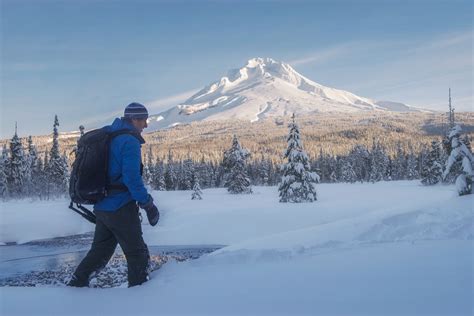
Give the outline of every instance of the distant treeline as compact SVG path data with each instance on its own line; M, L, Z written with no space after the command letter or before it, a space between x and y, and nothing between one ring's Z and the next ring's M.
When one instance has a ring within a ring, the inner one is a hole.
M311 169L320 176L320 182L344 182L414 179L420 178L434 141L444 159L448 153L442 146L442 140L446 138L447 126L444 114L421 113L387 114L368 113L368 114L307 116L298 118L304 147L309 157ZM145 167L144 180L156 190L192 190L194 179L198 176L201 188L222 187L225 181L225 169L222 163L225 150L230 147L232 135L237 135L249 154L245 167L252 185L277 185L281 177L280 166L283 162L283 153L286 147L287 121L279 120L268 120L256 123L241 122L203 122L180 126L172 129L146 134L147 144L141 148ZM16 132L10 140L2 141L0 164L0 194L3 198L36 197L45 199L66 194L70 169L79 133L73 137L58 134L59 121L55 116L52 136L19 138ZM464 142L470 144L474 122L474 113L461 113L456 116L465 133ZM427 133L426 125L431 132L434 126L438 126L435 135ZM454 180L448 177L448 182Z

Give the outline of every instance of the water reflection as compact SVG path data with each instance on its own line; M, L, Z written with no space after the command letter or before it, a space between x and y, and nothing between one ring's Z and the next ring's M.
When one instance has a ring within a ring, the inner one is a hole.
M27 244L17 245L0 246L1 261L0 262L0 286L10 285L17 286L34 286L38 284L51 284L55 282L44 283L47 278L59 278L59 283L63 282L62 278L66 275L70 274L71 270L79 264L86 254L89 248L92 238L92 234L85 234L32 242ZM162 264L171 259L180 261L199 258L201 255L212 252L223 247L220 245L181 245L177 246L153 246L149 247L153 265L156 270ZM121 266L126 266L126 262L120 247L117 247L117 251L109 265L111 268Z

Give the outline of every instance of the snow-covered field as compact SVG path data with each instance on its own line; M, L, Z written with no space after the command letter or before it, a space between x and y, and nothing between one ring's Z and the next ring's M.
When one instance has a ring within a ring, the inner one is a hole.
M202 201L190 200L191 192L180 191L152 193L161 211L161 220L156 228L144 223L144 237L149 245L189 245L220 244L229 246L195 260L178 263L173 261L152 274L150 282L136 288L82 289L59 287L40 287L34 288L0 287L0 314L63 315L269 315L473 315L474 196L458 197L454 186L423 187L416 181L399 181L371 184L317 184L319 201L306 204L280 204L276 187L254 187L254 195L230 195L223 189L204 190ZM93 226L66 208L67 200L46 202L12 201L1 204L0 240L3 244L13 242L23 243L31 240L76 234L92 230Z

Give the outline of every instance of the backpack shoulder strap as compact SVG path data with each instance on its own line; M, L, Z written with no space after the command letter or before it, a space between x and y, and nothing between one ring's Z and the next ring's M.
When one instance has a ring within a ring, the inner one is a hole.
M110 133L109 136L109 141L110 141L114 138L120 135L127 134L134 136L135 138L139 140L140 143L144 143L145 141L141 135L137 132L127 129L121 129L123 130L118 130Z

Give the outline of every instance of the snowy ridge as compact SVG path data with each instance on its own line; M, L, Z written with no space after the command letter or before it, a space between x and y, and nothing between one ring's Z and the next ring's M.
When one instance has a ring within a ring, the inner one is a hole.
M419 110L401 103L386 101L377 102L368 98L358 96L350 92L324 86L309 79L300 74L288 64L269 58L252 58L241 68L232 70L225 76L207 86L179 105L150 118L150 129L153 130L169 127L177 124L205 120L241 119L251 121L256 121L269 117L280 117L290 115L291 113L304 114L323 112L340 112L344 113L362 111L387 111L406 112ZM164 117L158 121L156 117Z
M412 195L411 199L397 205L384 205L383 201L374 199L366 204L355 206L350 215L348 213L343 217L333 214L321 214L322 222L308 223L304 226L286 231L281 231L250 240L246 240L218 250L212 255L234 254L240 257L253 257L256 251L275 252L276 256L292 256L304 253L318 253L322 251L359 247L364 245L371 244L398 242L418 242L432 240L474 240L474 210L466 206L472 201L472 196L460 198L454 195L450 197L442 186L435 189L440 196L436 201L430 202L426 200L415 201L417 195ZM387 182L379 185L376 190L389 190L391 184ZM404 187L400 181L395 185L397 189L406 190L408 186ZM325 201L319 202L324 205L317 206L323 211L325 207ZM425 191L426 187L420 187L415 190ZM412 194L405 191L403 195L408 196ZM354 197L348 199L352 201L358 198ZM347 204L342 201L341 206Z

